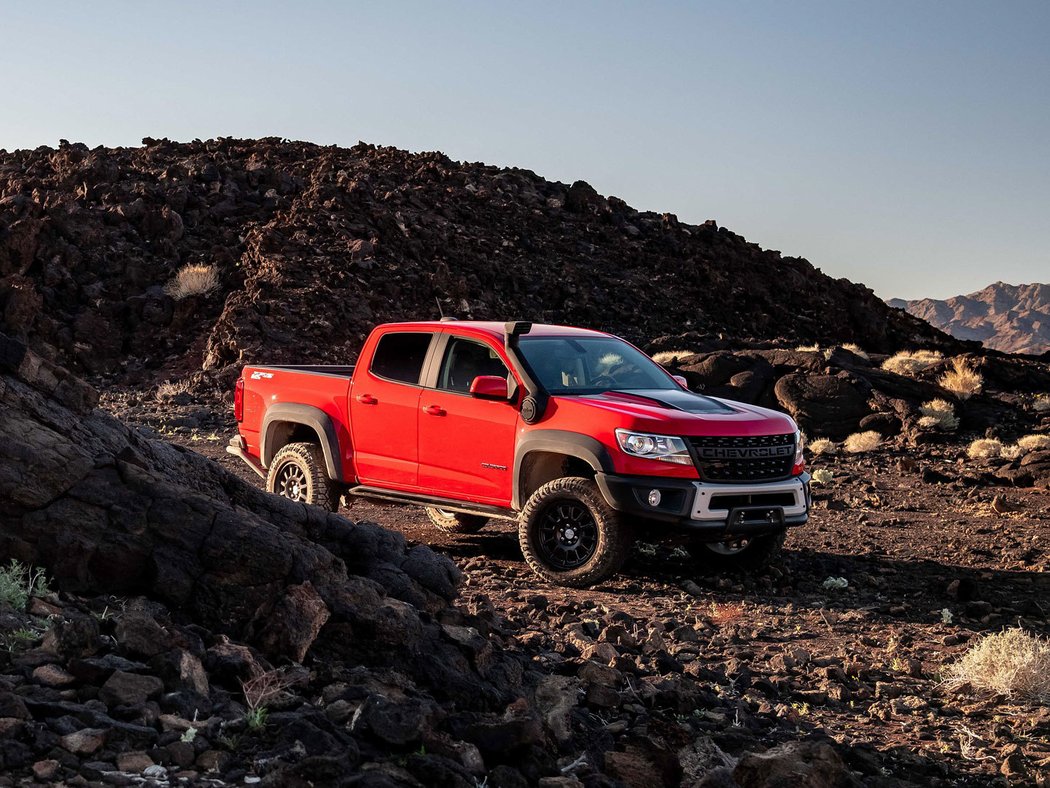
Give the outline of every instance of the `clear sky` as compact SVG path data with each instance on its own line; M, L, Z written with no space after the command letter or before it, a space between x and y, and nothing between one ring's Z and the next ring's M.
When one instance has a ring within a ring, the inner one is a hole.
M900 2L733 0L722 2L262 2L6 2L0 17L0 149L30 148L64 139L92 144L136 146L144 136L189 140L219 136L279 136L347 146L360 140L418 150L442 150L455 159L529 168L552 180L582 180L641 209L674 212L687 222L713 219L765 247L806 257L828 274L866 283L883 297L942 297L973 291L995 281L1050 282L1050 4L1047 0Z

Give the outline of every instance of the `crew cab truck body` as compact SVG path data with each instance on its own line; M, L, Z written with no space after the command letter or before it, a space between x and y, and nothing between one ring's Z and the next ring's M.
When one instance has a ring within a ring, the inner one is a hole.
M549 581L570 586L589 586L619 570L637 533L653 541L673 531L688 533L697 560L720 566L761 567L780 550L786 528L806 523L810 505L800 434L790 417L771 410L695 394L634 346L609 334L577 328L517 323L441 321L381 325L367 338L356 366L247 366L237 384L234 408L240 431L227 448L266 478L268 491L335 510L343 494L424 506L436 527L455 532L473 532L494 517L517 521L520 545L531 568Z

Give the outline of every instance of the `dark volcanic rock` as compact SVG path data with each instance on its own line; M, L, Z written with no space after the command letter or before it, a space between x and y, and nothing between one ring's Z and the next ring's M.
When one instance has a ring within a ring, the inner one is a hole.
M778 379L775 390L778 401L792 416L802 429L813 435L841 439L857 429L861 419L871 413L867 404L868 390L862 385L842 375L821 375L791 374Z
M947 340L928 325L883 303L868 288L826 276L805 260L766 251L712 222L691 226L668 214L640 212L580 181L570 185L547 181L530 171L454 162L440 153L414 153L364 144L345 149L282 141L219 139L185 144L146 139L142 148L89 149L79 144L0 154L0 330L29 340L33 348L79 370L128 377L162 366L168 377L255 360L349 363L372 325L386 320L437 317L438 301L446 315L504 320L518 317L609 329L638 341L685 330L742 337L788 337L791 341L858 341L870 350L891 350L910 342ZM220 290L175 302L161 290L181 265L216 265ZM661 309L651 310L651 294L666 294Z
M210 629L255 642L271 655L302 659L316 639L324 639L326 621L349 627L368 640L372 659L385 650L392 662L415 659L426 639L418 610L440 610L454 593L458 569L421 546L407 552L404 541L378 528L263 494L195 454L147 439L89 406L92 401L80 384L29 353L18 354L8 339L0 337L6 360L0 379L0 497L7 502L0 514L0 552L45 568L65 589L147 595L180 609ZM147 659L177 647L192 650L201 648L173 635L147 610L135 609L122 618L116 635L134 654ZM81 633L76 622L55 628L55 650L72 657L89 657L97 647L97 628ZM373 546L367 559L356 548L364 540ZM357 638L338 646L353 650Z

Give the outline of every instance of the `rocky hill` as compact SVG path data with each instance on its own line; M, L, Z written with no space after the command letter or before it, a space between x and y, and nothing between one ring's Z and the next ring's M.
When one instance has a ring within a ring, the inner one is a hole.
M419 317L528 318L610 329L638 341L691 330L701 335L785 339L789 342L854 341L876 351L951 340L908 315L889 308L865 287L823 275L807 261L762 249L712 221L690 226L670 214L639 212L616 197L604 197L583 181L569 185L545 180L531 171L454 162L441 153L414 153L362 144L349 149L270 139L177 143L147 139L141 148L94 148L64 142L60 147L0 153L0 328L28 342L36 351L75 370L134 384L199 371L220 372L246 360L351 361L364 335L379 321ZM219 282L215 292L175 300L163 287L186 264L213 266Z
M945 300L925 299L912 300L892 299L888 301L890 306L905 310L960 339L980 341L989 348L1011 353L1041 354L1050 352L1050 284L1033 284L1011 285L1000 281L974 293L953 297Z

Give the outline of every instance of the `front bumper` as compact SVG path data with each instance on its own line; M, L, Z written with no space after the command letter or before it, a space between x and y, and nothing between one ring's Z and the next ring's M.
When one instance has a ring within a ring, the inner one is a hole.
M711 541L721 541L733 537L756 536L807 523L811 501L808 473L781 481L747 484L726 484L656 477L622 476L599 473L595 478L607 502L615 509L635 519L658 522ZM650 504L650 494L654 489L660 492L658 504Z

